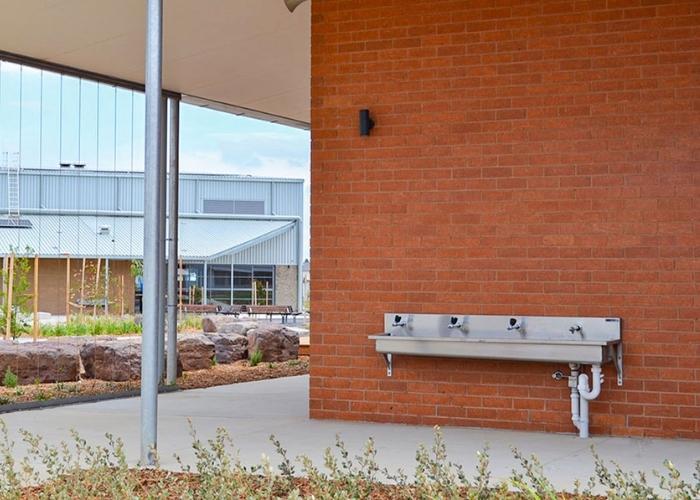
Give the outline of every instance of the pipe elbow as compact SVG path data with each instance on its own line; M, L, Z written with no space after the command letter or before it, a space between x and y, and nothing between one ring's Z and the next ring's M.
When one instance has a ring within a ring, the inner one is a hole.
M590 401L595 399L600 395L602 387L603 377L600 365L592 365L592 388L589 390L588 383L588 375L584 374L579 374L578 385L578 389L581 396L583 398Z

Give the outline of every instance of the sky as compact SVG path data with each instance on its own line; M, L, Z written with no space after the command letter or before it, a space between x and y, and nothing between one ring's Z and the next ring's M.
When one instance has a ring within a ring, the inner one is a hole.
M20 152L21 166L27 168L57 168L60 162L85 163L85 169L143 171L144 142L143 137L144 96L140 93L48 72L0 61L0 152ZM180 169L185 172L232 174L305 179L305 258L309 257L309 161L310 137L307 131L194 106L181 104Z

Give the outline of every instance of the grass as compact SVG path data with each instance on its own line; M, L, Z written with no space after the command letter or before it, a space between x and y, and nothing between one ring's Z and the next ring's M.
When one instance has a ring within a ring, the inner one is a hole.
M651 486L643 473L627 471L616 464L611 467L591 450L596 472L583 486L577 482L572 492L557 491L536 456L526 456L514 448L516 466L508 477L499 481L493 480L488 448L478 451L476 470L468 471L448 458L447 445L440 430L436 428L432 445L417 448L413 473L389 470L378 463L376 443L370 438L359 455L352 455L338 436L334 446L325 449L321 465L306 456L291 458L275 436L269 436L277 456L273 468L272 460L263 454L260 463L250 466L242 464L227 432L219 428L212 439L202 441L191 427L190 433L195 460L194 466L187 465L177 456L180 472L165 471L157 467L140 470L129 467L123 442L110 434L106 434L107 445L92 446L74 431L72 443L48 445L39 436L20 430L26 455L20 459L9 439L5 425L0 420L0 495L3 499L74 498L214 499L225 498L265 499L274 498L301 499L471 499L475 500L504 499L548 500L565 499L591 500L606 497L612 499L691 499L700 497L700 460L696 464L694 481L685 481L670 461L664 461L663 472L655 472L658 486Z
M67 323L47 324L41 326L41 336L46 337L80 336L119 335L139 335L142 331L141 324L137 322L133 316L98 316L94 317L88 316L73 316ZM184 315L178 322L178 331L186 331L201 330L201 316L195 315Z
M93 317L81 316L74 316L66 323L49 324L41 326L41 336L46 337L84 336L141 334L141 325L135 321L134 317L102 316Z
M178 331L202 331L202 315L184 314L178 321Z
M263 353L261 350L257 349L255 351L250 354L249 360L250 366L256 367L263 359Z

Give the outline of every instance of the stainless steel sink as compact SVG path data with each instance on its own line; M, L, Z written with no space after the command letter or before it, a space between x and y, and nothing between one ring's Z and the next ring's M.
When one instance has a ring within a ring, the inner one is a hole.
M618 372L618 384L622 385L622 361L621 322L619 318L566 317L532 317L469 315L447 315L390 313L385 315L385 333L369 336L375 343L376 352L384 354L389 376L392 371L393 355L401 355L464 358L478 358L558 363L599 364L614 362Z

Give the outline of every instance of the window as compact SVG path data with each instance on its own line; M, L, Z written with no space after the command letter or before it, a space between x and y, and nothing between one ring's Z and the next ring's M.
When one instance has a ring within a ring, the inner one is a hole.
M270 305L275 303L274 294L274 266L252 266L236 265L234 268L234 278L233 299L235 304L252 304L254 297L253 287L255 286L255 293L256 303L260 305Z
M265 202L258 200L223 200L205 199L203 202L203 213L220 214L233 214L256 215L265 215Z
M208 266L207 287L207 298L211 301L227 304L231 304L231 266L227 264L211 264Z

